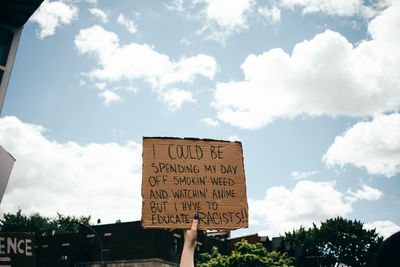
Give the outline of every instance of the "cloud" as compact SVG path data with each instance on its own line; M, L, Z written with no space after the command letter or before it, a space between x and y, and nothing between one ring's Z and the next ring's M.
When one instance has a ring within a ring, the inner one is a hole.
M113 143L98 144L92 143L83 146L73 142L59 143L46 137L48 133L42 126L21 122L17 117L2 117L0 121L0 142L16 159L6 192L1 205L2 212L14 212L21 208L25 214L38 212L44 216L56 216L56 211L69 216L91 215L94 220L100 217L103 223L112 223L119 219L123 221L140 220L141 212L141 145L131 141L124 145Z
M365 5L363 0L353 0L337 1L315 0L280 0L279 5L282 8L293 10L300 8L303 15L308 14L316 13L320 13L331 16L349 17L356 16L360 16L366 19L372 18L378 14L383 9L393 4L395 1L390 0L376 1L369 1L367 6Z
M94 86L99 89L101 90L106 89L104 88L108 85L106 83L102 82L97 82L99 83L95 83Z
M201 120L205 125L215 127L219 126L219 124L218 120L215 120L211 118L204 118Z
M307 178L318 173L318 171L301 172L297 171L293 171L291 174L292 178L296 180L303 179Z
M117 19L117 23L118 23L126 28L132 34L137 32L137 27L134 22L133 20L128 20L130 19L125 18L123 14L120 14Z
M365 228L368 229L376 229L377 232L385 238L385 239L398 232L399 230L400 232L400 226L396 224L391 221L385 220L387 221L376 221L371 223L365 224L364 225Z
M351 189L348 189L347 192L351 197L352 199L351 198L352 201L356 200L360 200L375 201L379 199L383 196L383 192L375 188L373 188L367 185L363 184L361 189L359 189L355 192L351 191Z
M398 47L400 43L400 35L398 31L400 24L400 3L387 9L369 23L368 29L372 39L363 41L354 47L342 34L328 30L316 35L313 39L296 44L290 56L280 48L269 50L259 55L250 54L241 66L245 79L241 81L220 82L216 84L213 104L217 111L217 115L220 120L242 128L253 129L262 127L279 118L291 119L299 115L319 116L323 115L336 116L340 115L357 117L374 116L399 109L400 97L400 75L398 71L400 67L400 51Z
M281 20L281 11L278 7L274 6L270 8L266 6L262 8L261 7L258 9L258 13L260 14L268 20L271 24L275 24L280 22Z
M232 142L238 141L242 142L242 140L239 136L235 135L230 135L232 136L228 136L227 139L228 140Z
M63 24L69 24L75 19L77 19L78 13L78 8L72 5L69 5L63 2L59 1L50 2L47 0L45 0L38 9L31 17L29 21L39 23L39 31L37 34L40 39L43 39L48 36L54 35L56 28L61 26Z
M357 167L364 167L371 174L378 174L390 177L400 173L400 141L399 137L400 127L400 114L390 114L392 115L378 117L369 122L359 122L349 129L341 136L336 137L334 142L323 157L323 159L328 166L333 166L338 165L342 167L346 164L351 164Z
M182 104L185 103L195 103L196 101L193 97L191 92L177 89L178 88L174 88L174 89L163 92L161 96L163 100L163 101L167 103L169 108L173 111L177 110L177 109L181 108Z
M137 93L139 90L139 88L134 86L119 86L114 89L117 90L122 89L130 92Z
M119 95L114 92L109 90L102 91L104 92L99 93L100 96L104 98L104 102L106 106L109 106L111 103L116 102L122 101L122 99Z
M185 11L184 2L184 0L177 0L173 1L169 3L165 4L165 6L168 10L179 11Z
M91 215L94 220L101 218L103 223L111 223L119 219L123 221L139 220L141 212L141 145L131 141L124 145L113 143L100 144L92 143L83 146L73 142L60 143L48 138L49 132L41 126L22 122L18 118L9 116L0 119L0 143L17 159L4 197L1 206L2 212L15 212L19 207L26 213L38 212L45 216L55 216L57 212L68 215ZM316 182L304 180L298 182L293 189L288 189L283 186L269 188L264 199L258 200L249 199L250 215L251 222L265 228L269 235L275 236L301 226L311 226L312 222L319 222L337 216L345 216L352 211L352 201L347 201L346 195L336 190L334 182ZM367 186L363 186L355 192L347 191L350 196L357 197L361 200L378 200L376 190ZM393 233L398 226L388 221L376 222L371 226L380 228L379 233Z
M107 23L108 21L108 16L103 10L96 8L90 8L89 11L91 14L95 16L100 18L103 23Z
M350 202L346 201L344 195L334 188L335 182L316 182L303 180L298 182L292 190L288 189L283 186L272 187L267 190L265 198L260 200L255 200L249 199L249 211L251 223L257 224L267 228L263 231L270 236L275 236L282 234L286 231L290 231L301 226L310 227L313 222L317 223L336 216L345 216L353 210Z
M192 42L185 38L181 39L179 43L183 45L187 46L191 45Z
M132 43L124 45L120 45L118 36L115 33L104 30L101 26L96 25L90 28L80 30L79 34L75 38L75 44L81 54L88 53L96 58L99 68L91 70L87 75L94 80L104 82L114 82L124 80L134 81L135 80L144 81L150 84L153 89L158 93L160 98L166 100L174 106L169 107L174 108L180 106L179 101L172 101L168 98L168 94L173 93L177 94L178 90L167 92L170 86L177 83L192 83L197 76L202 76L212 80L217 70L217 64L214 58L203 54L199 54L191 57L185 57L181 58L177 61L171 59L166 55L158 53L153 47L143 44ZM186 92L184 100L189 100L188 95ZM183 96L180 92L179 96Z
M286 8L293 9L297 7L301 8L303 14L315 13L319 12L324 13L329 15L346 16L353 16L358 14L362 7L364 1L360 0L351 0L337 1L315 0L281 0L280 5Z
M208 38L224 44L226 38L234 33L236 33L248 28L247 17L255 2L251 0L238 0L234 1L224 0L201 0L196 3L204 3L205 5L201 12L201 18L205 23L202 29L196 32L199 34L207 34Z
M252 1L248 0L241 0L232 2L228 0L205 0L206 6L205 11L207 19L213 21L223 28L229 32L238 30L241 28L247 28L246 22L246 18L245 13L251 9L252 5Z

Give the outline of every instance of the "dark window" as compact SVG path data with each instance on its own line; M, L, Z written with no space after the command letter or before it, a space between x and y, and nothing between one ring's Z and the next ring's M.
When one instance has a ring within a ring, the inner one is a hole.
M60 260L62 261L66 261L68 260L68 256L70 253L70 244L68 243L64 243L62 244L61 245L61 253Z
M68 259L68 255L61 255L60 258L60 260L65 261L69 260Z
M84 251L84 257L87 259L92 259L90 258L94 257L94 252L93 252L95 244L95 240L94 237L90 237L92 236L88 237L87 236L86 242L85 240L83 245Z
M178 255L178 239L176 238L175 237L173 242L174 254L177 255Z
M106 235L108 236L104 236L103 250L104 249L110 249L111 247L111 235Z

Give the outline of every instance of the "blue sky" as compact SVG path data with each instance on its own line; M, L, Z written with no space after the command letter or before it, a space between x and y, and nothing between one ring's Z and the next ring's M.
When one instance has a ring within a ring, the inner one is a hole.
M61 1L45 1L24 27L0 120L0 144L17 159L1 206L2 212L15 212L19 207L27 214L34 212L53 217L58 212L68 215L92 215L93 222L100 218L105 223L139 220L141 212L141 144L143 136L195 137L242 141L250 214L250 228L236 231L234 235L257 233L273 237L303 225L307 227L335 216L357 219L386 236L400 230L400 113L400 49L400 6L398 1L360 1L285 0L263 1L248 0L140 1L65 0Z

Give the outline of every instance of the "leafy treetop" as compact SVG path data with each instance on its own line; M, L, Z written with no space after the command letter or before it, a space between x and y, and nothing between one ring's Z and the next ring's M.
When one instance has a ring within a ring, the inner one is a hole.
M248 241L243 239L243 240L235 244L234 250L230 256L222 255L215 249L211 254L207 253L200 254L200 259L197 265L199 267L245 267L250 266L254 267L269 266L294 266L294 259L290 257L285 253L282 254L278 252L268 252L264 246L260 243L254 244L249 244Z
M23 215L20 208L15 214L7 213L3 214L3 218L0 219L0 231L5 232L34 232L36 236L58 234L66 234L77 233L79 230L79 223L89 225L90 216L84 217L86 216L77 217L71 216L67 216L57 213L57 218L51 218L42 216L38 213L34 213L29 216Z
M315 264L322 266L333 266L337 263L343 263L350 266L364 266L371 263L376 252L383 241L383 237L379 236L375 229L369 230L363 228L363 223L356 220L352 221L341 217L338 217L324 221L319 228L314 223L312 228L306 229L300 226L300 229L285 233L285 240L286 244L303 246L305 259L313 259Z

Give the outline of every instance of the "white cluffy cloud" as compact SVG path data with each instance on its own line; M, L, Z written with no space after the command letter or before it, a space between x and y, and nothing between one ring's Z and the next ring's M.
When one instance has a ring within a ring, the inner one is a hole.
M240 81L221 82L217 83L214 95L214 105L217 110L218 118L223 121L244 128L252 129L262 127L278 118L292 118L299 115L305 115L318 116L323 115L336 116L341 115L358 117L363 116L373 116L398 109L400 101L400 52L398 48L400 44L400 35L398 29L400 25L400 4L393 4L369 23L368 29L372 40L365 40L354 46L343 36L339 33L328 30L315 36L313 39L296 44L291 55L278 48L267 51L259 55L249 55L241 66L245 79Z
M119 95L114 92L109 90L104 90L106 91L102 91L99 95L104 98L104 102L106 106L109 106L111 103L116 102L122 101L122 99Z
M206 6L205 10L206 18L215 22L220 26L228 31L234 31L238 29L247 27L246 22L246 18L245 13L251 9L252 4L252 0L241 0L237 1L223 0L205 0Z
M234 1L226 0L200 0L196 3L204 3L205 5L201 13L201 17L205 22L205 24L201 30L196 33L200 34L207 33L209 39L212 39L221 43L225 43L225 38L235 33L248 28L247 18L255 2L251 0L238 0Z
M42 126L25 123L14 117L0 118L0 142L16 159L6 192L1 204L2 212L15 212L20 208L27 214L37 212L44 216L55 217L57 212L67 215L82 216L91 215L94 220L100 217L103 223L112 223L119 219L124 221L133 220L140 220L141 208L141 144L130 142L123 146L113 143L99 144L93 143L82 146L74 142L59 143L45 137L46 130Z
M400 231L400 226L396 224L391 221L385 220L387 221L376 221L371 223L365 224L364 225L365 228L368 229L376 229L376 231L386 239L387 238L399 231Z
M100 68L92 70L89 74L90 77L100 80L109 81L117 81L123 79L133 80L138 79L143 79L149 82L155 87L162 87L169 84L179 82L192 82L197 74L212 79L216 71L216 63L215 58L201 54L187 58L182 58L178 61L173 61L166 55L158 53L150 45L133 43L122 46L119 43L119 38L115 33L104 30L101 26L93 26L93 27L81 30L75 39L75 45L81 53L88 53L94 55L98 60Z
M63 24L70 24L73 20L77 18L78 14L78 8L72 5L69 5L61 1L56 1L52 2L45 0L34 14L31 16L30 21L38 23L40 29L38 33L39 38L43 39L48 36L54 35L56 28L61 26Z
M302 14L321 13L332 16L350 17L355 16L360 16L367 19L371 18L375 16L383 9L391 5L394 1L390 0L376 1L368 1L370 3L366 4L363 4L367 1L361 0L338 0L334 1L318 0L280 0L279 5L282 8L293 10L297 8L301 8Z
M276 6L270 7L266 6L262 8L259 8L258 11L259 15L260 14L268 20L271 24L275 24L280 22L281 20L281 10L277 7Z
M242 142L242 140L239 136L235 135L230 135L232 136L228 136L227 139L228 140L232 142L236 142L237 141Z
M169 3L166 3L165 6L168 10L179 11L185 11L184 2L184 0L176 0Z
M310 227L313 222L317 223L336 216L345 216L353 210L350 202L346 201L344 194L338 191L334 188L335 182L316 182L304 180L298 182L291 191L283 186L273 187L267 190L265 198L260 200L255 200L249 199L249 211L251 223L266 227L265 234L271 236L275 236L282 234L286 231L290 231L301 226Z
M215 127L219 126L219 124L218 120L215 120L211 118L204 118L201 120L205 125Z
M260 234L271 236L277 236L284 233L303 226L307 228L312 226L313 222L317 224L328 219L339 216L346 217L353 209L353 204L357 201L367 200L368 201L374 201L380 199L383 195L381 191L366 185L362 185L360 189L353 193L349 188L345 194L335 189L335 182L317 182L306 180L300 180L292 190L288 189L283 186L272 187L267 190L265 198L260 200L249 199L250 219L252 224L264 228Z
M305 172L293 171L291 174L291 175L295 180L304 179L314 175L318 173L317 171L311 171Z
M293 9L296 7L302 8L302 13L304 14L320 12L330 15L347 16L352 16L357 15L363 6L363 0L338 0L334 1L318 0L281 0L279 4L283 7Z
M92 15L99 17L103 23L107 23L108 21L108 16L103 10L96 8L90 8L89 11Z
M347 198L351 201L361 200L374 201L378 200L383 196L383 192L378 189L370 187L370 186L363 184L361 189L359 189L355 192L354 192L350 189L347 190L347 192L350 196Z
M400 114L393 114L386 116L378 117L369 122L359 122L349 129L341 136L336 137L335 141L329 148L323 158L328 166L338 165L342 167L346 164L351 164L357 167L365 167L369 174L380 174L390 178L400 172L400 140L399 136L400 130Z
M117 23L118 23L126 28L132 34L137 32L137 27L134 22L133 20L128 20L130 19L125 18L123 14L120 14L117 19Z
M195 103L196 101L193 97L191 92L182 90L175 88L174 89L163 92L161 96L162 100L167 103L169 108L173 111L178 109L181 108L182 104L186 102L189 103Z
M171 104L170 109L179 108L183 101L193 102L191 93L180 90L168 90L170 85L180 82L183 83L192 83L197 75L213 79L217 69L217 63L213 57L202 54L190 57L184 57L176 61L171 59L166 55L158 53L153 47L143 44L132 43L124 45L120 45L118 36L115 33L104 30L101 26L93 26L93 27L81 30L75 38L75 44L80 53L87 53L93 55L97 60L99 68L91 70L87 75L92 79L103 82L113 82L123 80L143 80L149 83L155 91L159 94L159 98ZM169 97L171 93L180 97L180 101L172 101Z

